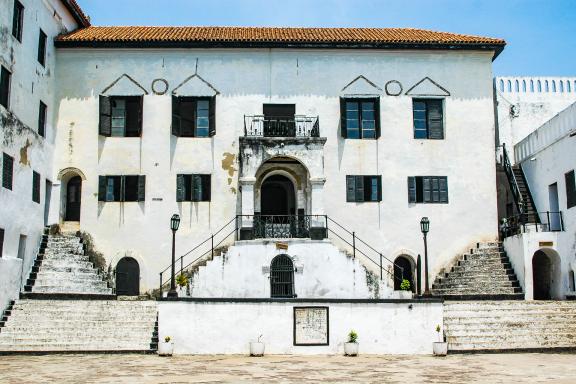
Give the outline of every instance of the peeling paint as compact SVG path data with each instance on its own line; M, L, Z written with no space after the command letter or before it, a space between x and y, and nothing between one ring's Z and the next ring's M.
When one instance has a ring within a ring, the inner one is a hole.
M234 177L234 175L237 170L234 166L236 155L228 152L223 153L223 158L221 163L223 171L227 171L230 178Z
M237 192L236 188L232 187L230 187L230 191L234 194L238 193Z
M31 145L30 141L27 138L26 143L20 150L20 163L25 166L30 164L28 157L28 149Z

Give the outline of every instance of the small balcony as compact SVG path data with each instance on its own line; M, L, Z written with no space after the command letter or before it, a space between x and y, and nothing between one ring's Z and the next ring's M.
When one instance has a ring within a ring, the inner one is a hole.
M301 115L285 116L287 117L277 116L253 115L251 116L244 116L244 121L245 137L291 138L317 138L320 136L319 125L319 120L318 116L313 117Z

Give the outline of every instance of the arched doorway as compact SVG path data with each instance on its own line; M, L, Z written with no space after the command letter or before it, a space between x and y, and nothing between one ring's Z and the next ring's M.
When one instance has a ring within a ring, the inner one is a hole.
M407 256L402 255L398 256L394 262L394 290L401 290L400 286L403 279L409 280L410 284L411 292L415 292L414 268L414 264L411 259Z
M552 274L551 261L548 255L541 250L539 250L534 255L532 261L533 285L533 300L551 300L551 292Z
M139 288L140 272L138 263L133 257L123 257L118 263L116 267L116 294L124 296L135 296L139 295Z
M80 176L75 176L70 178L67 184L66 189L65 216L65 221L80 221L81 198L82 180Z
M293 263L290 257L286 255L278 255L272 260L270 270L271 298L291 298L296 296L294 293L294 268Z
M261 215L296 215L296 203L295 188L293 183L288 177L278 174L267 177L263 182L261 188Z

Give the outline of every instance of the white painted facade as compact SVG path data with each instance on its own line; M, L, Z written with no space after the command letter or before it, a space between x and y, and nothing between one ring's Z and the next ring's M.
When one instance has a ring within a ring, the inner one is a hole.
M112 265L125 255L133 257L140 263L141 292L158 287L158 273L170 263L171 239L169 221L172 213L179 213L182 219L177 235L177 257L191 249L240 213L251 214L257 206L260 162L240 158L240 137L244 135L244 116L262 114L262 103L294 103L298 115L319 116L321 142L312 150L278 142L265 149L266 157L285 156L299 161L308 174L298 190L299 203L307 214L327 214L367 241L391 260L403 254L414 258L424 250L419 225L421 216L428 216L432 222L429 237L430 280L472 244L497 240L496 188L493 155L495 138L491 63L494 52L469 51L238 49L107 49L62 48L57 50L58 112L56 136L56 157L51 178L55 180L69 168L78 169L83 175L80 228L93 235L98 248ZM142 136L129 138L98 136L98 98L103 92L107 95L144 95ZM181 96L216 96L216 135L211 138L184 138L171 135L171 92ZM340 137L339 97L348 95L380 97L381 137L377 140L351 140ZM413 138L412 98L420 96L444 99L445 140L417 140ZM98 202L98 175L128 175L146 175L146 198L144 202ZM447 176L449 204L408 204L407 185L408 176ZM210 202L176 202L176 175L182 173L212 174L212 196ZM346 175L382 175L382 202L346 203ZM62 222L63 183L52 191L50 222ZM165 94L155 94L151 87L155 79L164 79L169 84ZM427 76L441 87L425 80L408 95L404 93ZM396 83L386 86L393 79L402 85L400 96L394 96ZM260 261L251 266L257 270L262 268Z
M345 302L341 303L331 302L239 302L231 300L222 302L202 301L159 302L159 337L162 341L167 335L174 342L174 354L249 354L249 343L257 340L261 334L261 340L265 345L265 354L296 354L301 355L324 354L343 354L343 343L347 341L347 335L353 328L358 334L359 354L432 354L432 342L438 341L437 324L443 329L443 316L442 303L412 302ZM321 346L293 346L293 308L303 306L329 306L329 345Z
M3 309L8 301L17 297L21 286L25 281L36 254L45 222L46 180L54 181L53 177L56 107L55 78L56 52L51 40L59 34L76 29L78 24L65 6L58 0L19 0L24 7L22 42L19 42L12 34L13 0L0 0L0 64L11 73L11 83L8 110L0 105L0 156L5 153L14 159L12 190L0 187L0 226L5 232L4 236L3 253L0 257L0 309ZM38 133L38 121L40 100L47 105L46 135L42 138ZM40 64L37 59L40 29L47 35L47 45L45 65ZM33 171L40 173L40 203L32 202L32 185ZM23 240L24 248L20 247L20 236L26 236Z

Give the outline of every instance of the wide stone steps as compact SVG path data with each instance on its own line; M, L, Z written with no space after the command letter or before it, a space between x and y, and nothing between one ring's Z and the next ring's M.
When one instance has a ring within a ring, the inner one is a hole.
M76 258L72 264L65 260L53 260L47 259L49 260L43 260L41 264L41 269L44 270L44 269L49 270L56 268L60 269L60 270L64 269L65 272L73 272L75 268L80 268L94 270L94 266L92 262L86 261L79 261ZM68 270L65 269L68 268Z
M109 352L118 352L124 351L128 352L139 351L150 351L150 343L146 344L142 343L134 343L132 344L120 341L115 343L105 343L99 340L93 340L92 343L81 342L77 343L49 343L35 344L25 343L10 345L0 345L0 352L11 352L15 353L30 352Z
M46 286L34 286L32 290L33 293L54 293L77 294L112 294L112 289L110 288L88 286L58 285L48 285Z

